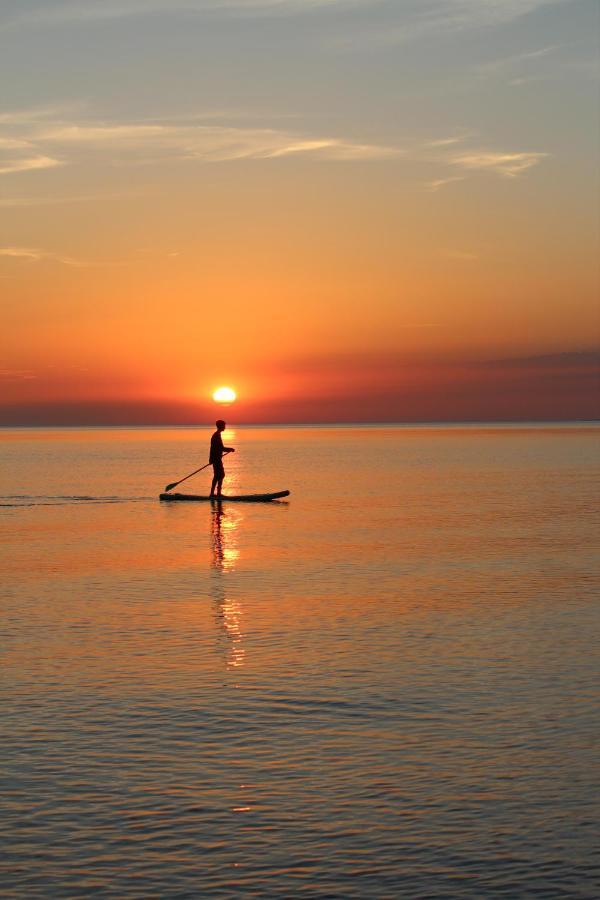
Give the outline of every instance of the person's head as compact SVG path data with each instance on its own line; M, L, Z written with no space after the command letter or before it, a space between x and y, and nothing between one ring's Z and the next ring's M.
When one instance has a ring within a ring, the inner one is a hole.
M217 430L221 432L225 430L226 426L226 425L225 421L219 419L219 420L216 421L216 424Z

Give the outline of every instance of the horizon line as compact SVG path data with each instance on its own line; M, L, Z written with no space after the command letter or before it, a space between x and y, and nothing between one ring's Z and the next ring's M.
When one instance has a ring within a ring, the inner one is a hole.
M555 419L541 418L497 418L491 419L471 418L465 419L382 420L305 421L299 422L263 422L239 421L230 427L246 427L265 428L280 427L291 428L314 427L353 427L360 426L383 427L397 426L402 427L436 425L526 425L530 424L543 425L582 425L600 425L600 418L559 418ZM194 424L142 423L40 423L0 424L0 430L23 429L83 429L87 428L142 429L154 428L159 429L190 429L212 427L213 421Z

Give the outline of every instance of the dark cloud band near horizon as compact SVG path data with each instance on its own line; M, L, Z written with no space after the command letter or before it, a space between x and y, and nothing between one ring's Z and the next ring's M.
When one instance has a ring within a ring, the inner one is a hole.
M440 367L424 379L415 378L408 384L374 383L370 389L337 387L335 392L259 400L244 400L243 396L231 406L222 407L206 400L191 401L171 400L111 400L27 402L0 406L0 426L136 425L193 425L211 422L220 411L239 424L273 424L378 422L551 421L579 420L588 421L600 419L600 354L593 352L578 352L527 359Z

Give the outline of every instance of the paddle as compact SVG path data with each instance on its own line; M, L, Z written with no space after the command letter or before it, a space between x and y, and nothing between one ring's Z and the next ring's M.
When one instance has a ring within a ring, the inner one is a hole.
M178 481L170 484L165 487L165 493L169 491L194 475L213 464L209 462L205 465L194 471ZM224 454L225 455L231 451L225 451Z

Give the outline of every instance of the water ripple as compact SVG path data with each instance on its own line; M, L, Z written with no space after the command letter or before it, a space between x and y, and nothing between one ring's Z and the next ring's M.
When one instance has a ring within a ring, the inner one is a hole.
M5 495L0 497L0 507L7 507L56 506L78 504L130 503L135 502L147 502L155 499L148 496L142 497L98 496L74 495L36 496L32 495Z
M154 498L154 490L197 458L198 432L123 434L12 441L3 452L3 504L14 508L0 520L3 543L2 634L3 647L0 894L12 898L295 898L595 898L599 896L597 745L597 578L592 474L597 468L594 430L510 430L497 434L467 430L322 429L318 430L239 429L229 476L242 486L268 485L274 469L295 494L290 506L213 509L187 504L174 511Z

